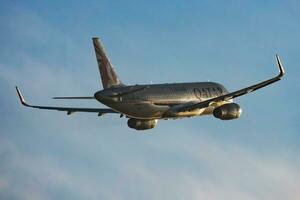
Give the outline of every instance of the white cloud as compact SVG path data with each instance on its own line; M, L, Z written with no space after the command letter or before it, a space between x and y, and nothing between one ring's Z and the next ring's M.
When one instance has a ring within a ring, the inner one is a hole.
M292 162L279 158L273 158L273 155L263 156L258 153L254 153L241 146L234 144L223 144L209 139L205 139L200 142L189 141L188 143L182 143L176 147L180 156L185 155L189 157L187 166L179 163L172 165L169 169L162 165L162 169L152 167L130 159L125 165L124 174L134 179L138 177L148 190L144 191L152 197L149 199L165 199L164 197L175 199L267 199L297 199L299 196L300 165L299 160ZM168 149L168 144L161 144L160 150Z

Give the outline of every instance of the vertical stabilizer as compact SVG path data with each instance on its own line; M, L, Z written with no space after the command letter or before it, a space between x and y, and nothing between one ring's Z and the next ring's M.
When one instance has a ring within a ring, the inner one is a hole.
M115 71L114 70L113 66L110 61L100 40L98 39L100 38L93 38L93 43L97 60L103 87L104 89L106 88L122 86L123 85L120 80L119 80Z

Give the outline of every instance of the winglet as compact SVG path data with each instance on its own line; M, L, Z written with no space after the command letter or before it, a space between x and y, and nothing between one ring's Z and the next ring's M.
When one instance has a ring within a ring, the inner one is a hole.
M24 98L19 90L17 86L16 85L16 90L19 98L22 105L27 106L31 106L26 103Z
M276 53L276 59L277 63L280 73L279 72L278 78L282 78L284 76L285 72L279 57Z

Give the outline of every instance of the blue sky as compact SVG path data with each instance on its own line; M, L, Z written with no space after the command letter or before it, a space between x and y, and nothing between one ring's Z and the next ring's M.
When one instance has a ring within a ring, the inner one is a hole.
M300 33L299 18L300 3L296 1L169 1L48 1L14 1L0 2L0 90L1 94L0 147L0 199L165 199L299 199L300 171L299 152L300 148L299 107L299 37ZM286 69L286 75L283 80L256 92L236 99L243 109L242 118L232 121L220 121L210 116L178 120L160 121L156 128L142 133L128 128L125 120L113 115L106 115L100 118L92 114L78 113L69 117L63 112L40 111L21 107L13 86L19 85L28 102L48 105L101 107L96 101L51 101L52 96L89 95L102 88L91 41L95 35L101 38L120 78L125 84L147 83L205 81L218 81L232 91L276 75L275 54L279 52Z

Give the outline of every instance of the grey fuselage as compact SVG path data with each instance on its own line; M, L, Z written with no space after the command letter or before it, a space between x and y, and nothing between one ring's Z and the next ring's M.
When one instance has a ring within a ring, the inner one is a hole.
M138 85L118 87L106 89L96 92L94 96L100 102L116 111L125 115L130 118L143 119L162 119L175 118L188 117L202 115L212 114L213 108L221 104L210 106L204 109L199 109L179 113L177 112L172 112L172 109L176 109L176 106L180 106L199 102L229 93L224 86L220 84L212 82L197 82L195 83L182 83L162 84Z

